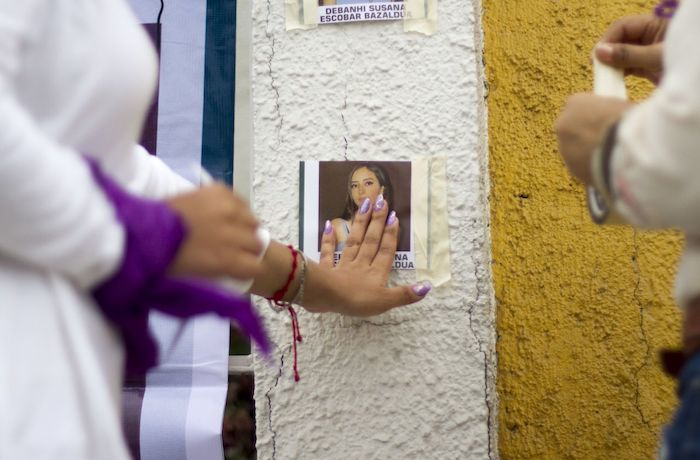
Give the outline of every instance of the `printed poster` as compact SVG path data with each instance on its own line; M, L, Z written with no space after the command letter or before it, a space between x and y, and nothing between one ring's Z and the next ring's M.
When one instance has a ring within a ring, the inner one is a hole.
M318 24L324 24L365 21L374 21L397 20L404 19L405 13L404 0L318 0Z
M304 161L300 166L300 246L306 255L317 262L320 257L320 244L325 222L330 221L334 230L337 244L335 258L339 260L357 209L367 197L374 203L378 194L382 194L390 210L396 211L400 226L399 237L393 269L411 270L415 269L415 254L412 228L411 185L412 163L408 161Z

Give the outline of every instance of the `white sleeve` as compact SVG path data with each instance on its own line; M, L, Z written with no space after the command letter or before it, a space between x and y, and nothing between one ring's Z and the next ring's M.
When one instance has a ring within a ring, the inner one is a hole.
M632 223L638 226L655 228L670 227L680 228L691 235L700 236L700 54L695 51L700 39L700 2L683 2L668 31L664 58L665 72L662 83L649 99L630 110L620 123L616 147L611 157L611 183L617 199L618 210Z
M124 232L115 217L113 208L94 181L87 166L78 153L59 145L48 138L17 100L13 88L23 49L32 38L31 34L35 29L35 9L41 6L41 2L25 0L13 2L3 2L0 17L0 127L0 235L0 257L7 257L63 274L84 288L89 287L112 272L121 260L124 242Z
M120 159L119 164L109 166L109 170L126 189L135 194L154 199L159 199L171 196L194 189L195 186L169 168L164 162L157 157L150 154L141 145L135 145L132 151L128 153L127 158Z

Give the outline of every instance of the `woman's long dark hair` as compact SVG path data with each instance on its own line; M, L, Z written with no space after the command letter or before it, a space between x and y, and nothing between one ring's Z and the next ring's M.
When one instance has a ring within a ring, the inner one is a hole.
M352 199L351 188L352 178L355 172L361 168L365 168L369 170L377 177L380 187L384 186L383 197L389 206L395 206L393 188L390 177L384 167L377 164L369 163L363 163L352 169L348 176L346 190L347 190L344 210L342 216L342 218L350 222L357 211L358 207Z

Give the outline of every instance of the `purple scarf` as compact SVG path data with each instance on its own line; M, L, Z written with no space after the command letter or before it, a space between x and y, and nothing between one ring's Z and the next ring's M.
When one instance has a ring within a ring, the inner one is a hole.
M250 335L265 355L269 355L270 347L262 323L253 310L250 300L232 293L204 280L177 278L167 275L167 271L186 236L186 229L182 219L163 202L136 197L126 192L103 173L94 160L87 159L94 178L114 207L118 219L125 229L126 239L123 260L116 273L96 287L92 293L104 315L120 331L126 350L126 372L131 375L143 374L157 363L157 346L148 328L148 316L152 309L180 318L186 318L207 313L214 313L235 321L242 331Z

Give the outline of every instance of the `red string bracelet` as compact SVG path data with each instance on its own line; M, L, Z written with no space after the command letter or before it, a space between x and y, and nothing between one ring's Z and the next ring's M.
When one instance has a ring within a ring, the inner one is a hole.
M288 308L292 321L293 343L293 355L294 359L293 363L294 379L296 383L300 380L300 376L298 370L298 363L297 342L302 342L302 337L300 333L298 319L296 312L293 307L289 304Z
M289 312L292 323L293 345L293 353L294 359L293 363L294 377L295 383L300 380L298 369L298 361L297 342L302 342L302 337L300 333L298 319L296 312L293 307L291 302L286 302L282 300L286 294L295 276L298 264L297 259L298 251L291 245L286 245L292 254L292 268L284 285L270 297L267 298L269 304L273 310L279 312L285 309ZM303 289L303 277L300 286L300 290ZM305 272L305 260L301 260L304 265ZM304 272L301 277L305 276Z
M297 268L297 257L298 251L291 245L287 245L287 248L291 251L292 257L292 268L284 285L270 297L267 297L268 302L273 303L279 307L286 307L287 303L282 301L290 286L296 272Z

